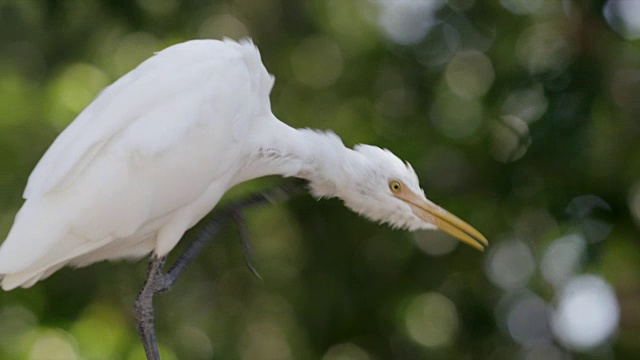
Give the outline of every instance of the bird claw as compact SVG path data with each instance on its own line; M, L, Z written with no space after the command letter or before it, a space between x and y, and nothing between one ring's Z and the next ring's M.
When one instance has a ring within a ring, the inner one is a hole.
M237 225L241 243L244 261L247 267L253 275L262 281L262 278L254 266L253 261L254 255L247 228L246 223L242 215L239 211L232 212L232 218Z
M245 263L247 267L254 276L256 276L259 280L263 280L261 276L257 271L251 262L252 260L247 259L246 254L245 257Z

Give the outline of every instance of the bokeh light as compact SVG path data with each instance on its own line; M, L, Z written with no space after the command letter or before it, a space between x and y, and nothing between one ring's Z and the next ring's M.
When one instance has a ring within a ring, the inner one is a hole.
M11 305L9 306L4 306L0 313L0 331L3 335L0 339L0 346L9 356L17 358L24 353L28 345L29 340L37 328L37 318L35 314L26 307L19 305Z
M500 4L508 10L513 13L519 15L531 14L536 12L543 6L544 0L500 0Z
M494 80L494 71L490 59L480 52L476 51L464 51L456 54L449 63L445 71L445 78L450 89L457 95L468 100L474 99L484 95L488 91Z
M539 297L529 293L519 297L511 305L507 317L507 324L508 330L512 338L518 343L524 346L529 347L537 345L550 343L552 336L549 324L550 307Z
M420 41L436 23L435 12L444 5L445 1L439 0L379 0L375 2L379 5L379 23L386 36L393 41L405 45L413 44Z
M257 321L250 324L244 335L240 351L245 359L267 358L276 358L284 360L293 358L291 352L290 346L287 341L284 333L277 323L269 321Z
M34 335L33 343L29 355L29 359L38 360L63 359L74 360L79 358L74 339L68 334L60 330L48 329L44 329L35 334Z
M552 325L555 334L562 343L571 348L578 350L588 350L602 344L605 340L613 335L617 328L620 314L619 306L614 291L602 278L592 275L582 275L574 278L563 288L558 297L553 316Z
M369 360L370 358L369 354L364 350L358 346L352 343L341 343L343 344L334 345L323 355L322 360Z
M83 316L71 327L71 333L77 341L78 346L87 357L118 357L118 355L126 346L128 342L126 338L127 334L128 324L119 310L105 304L95 303L85 310Z
M346 45L342 47L345 57L357 56L375 47L378 33L375 17L375 6L374 2L366 1L352 1L330 0L326 2L327 4L327 20L330 26L330 30L335 34L335 39Z
M570 279L581 269L581 265L584 259L587 244L585 240L582 236L576 234L572 234L555 239L544 251L540 266L542 274L546 281L556 287L562 286Z
M178 336L179 341L183 344L184 347L189 349L190 356L194 359L209 359L213 357L214 351L212 342L208 334L203 329L196 327L186 325L188 326L181 326Z
M502 117L500 121L494 122L492 134L492 140L491 155L497 160L505 163L517 160L524 156L532 142L529 130L528 124L520 118L514 115L507 115Z
M406 309L405 318L405 323L406 329L410 337L419 344L429 348L438 348L450 344L453 340L458 328L458 317L455 305L446 297L438 293L426 293L414 297L409 303Z
M249 35L249 31L243 23L235 17L229 14L221 14L212 16L204 20L200 25L198 31L198 38L206 39L211 38L225 38L223 37L239 40Z
M541 84L537 84L531 87L521 90L511 92L506 98L501 109L503 115L512 115L519 119L521 119L528 123L534 122L538 120L544 115L548 108L548 102Z
M516 47L516 55L522 66L529 70L530 74L539 74L548 71L557 71L565 67L573 50L570 44L566 40L560 24L550 22L548 23L540 23L533 26L526 30L521 34Z
M427 254L434 256L439 256L448 254L458 246L459 242L450 236L441 232L430 231L426 230L427 231L418 231L413 234L413 240L419 248Z
M568 360L572 357L567 353L563 351L553 344L551 343L547 343L542 345L529 347L522 350L522 359L525 360Z
M486 262L487 275L492 282L497 286L505 290L520 288L526 286L533 275L535 270L536 264L530 249L524 242L517 240L504 240L491 247Z
M611 224L602 216L608 214L611 210L610 205L600 197L592 194L578 196L572 199L567 206L566 211L572 218L579 227L586 240L592 243L603 241L608 237L612 230Z
M628 39L634 40L640 38L640 2L636 1L622 0L608 0L604 6L603 12L605 18L611 27L621 35Z
M50 97L50 115L49 119L58 129L62 129L67 126L69 122L87 106L103 88L109 84L109 78L102 70L92 65L79 63L81 64L73 64L66 68L53 82L49 91Z

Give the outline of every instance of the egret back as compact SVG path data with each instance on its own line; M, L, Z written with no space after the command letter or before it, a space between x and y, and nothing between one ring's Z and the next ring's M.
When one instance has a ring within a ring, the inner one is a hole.
M74 173L92 158L104 142L158 105L170 101L181 94L196 94L198 82L209 80L217 71L224 72L228 63L241 62L247 72L247 80L251 82L251 92L241 99L245 108L248 103L254 108L246 109L252 113L263 112L270 112L269 96L274 80L261 63L260 55L257 48L248 40L237 43L233 41L193 40L170 47L156 54L103 90L56 139L41 159L31 174L23 195L25 199L31 196L47 192ZM215 88L209 96L222 91L232 92L234 84L243 84L237 77L225 83L221 81L209 83ZM237 137L246 134L250 122L237 121L233 132ZM174 119L177 124L180 119Z

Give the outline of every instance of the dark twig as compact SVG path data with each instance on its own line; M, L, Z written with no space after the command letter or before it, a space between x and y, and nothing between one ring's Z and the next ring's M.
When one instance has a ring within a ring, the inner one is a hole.
M254 275L260 278L253 264L253 254L250 243L247 227L242 213L245 209L259 205L285 200L300 192L303 188L301 181L295 181L287 185L279 186L263 192L253 194L230 204L219 210L214 210L204 221L196 236L185 250L172 265L165 274L162 269L166 261L166 257L159 258L153 253L150 258L149 267L146 281L135 302L134 311L137 322L137 328L148 360L160 360L154 324L153 296L170 290L178 278L186 268L216 236L222 227L228 220L232 220L237 224L243 248L244 259L247 266Z

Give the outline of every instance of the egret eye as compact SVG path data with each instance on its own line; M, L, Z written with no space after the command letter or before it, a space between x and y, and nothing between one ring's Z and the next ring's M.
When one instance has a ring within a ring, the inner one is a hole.
M397 193L401 191L402 186L400 182L398 181L392 181L389 183L389 187L392 192Z

